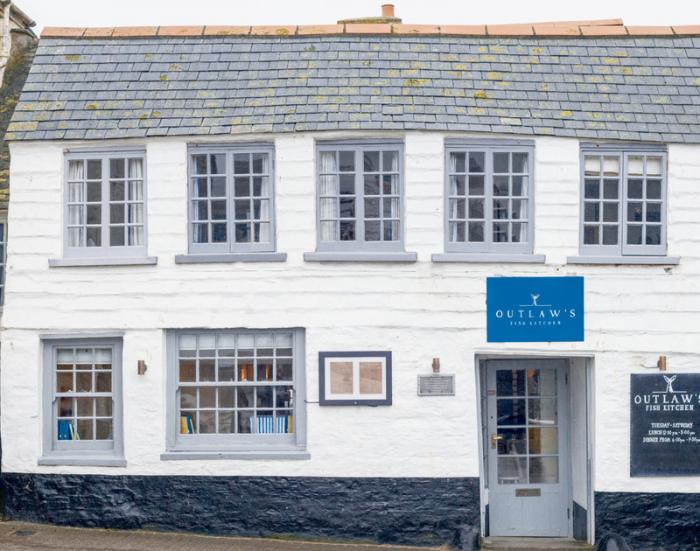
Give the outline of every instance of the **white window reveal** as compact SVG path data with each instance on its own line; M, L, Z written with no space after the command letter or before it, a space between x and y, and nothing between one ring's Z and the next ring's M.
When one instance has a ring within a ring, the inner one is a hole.
M137 257L146 255L145 170L145 157L143 152L115 152L111 153L72 153L66 156L66 217L65 256L70 257Z
M445 250L449 253L507 253L530 254L533 248L533 146L523 142L510 142L490 143L449 141L446 148L446 234Z
M611 256L631 256L638 255L661 256L666 254L666 153L659 150L612 149L594 150L584 149L582 153L582 215L581 254Z
M169 427L168 442L169 452L245 452L293 451L305 448L305 430L303 348L303 331L299 330L179 331L169 333Z
M319 357L320 405L391 405L392 401L391 386L391 352L320 352Z
M39 463L47 464L123 466L121 383L121 364L122 346L121 339L103 339L47 340L44 344L44 455Z
M318 251L403 251L402 190L402 144L395 143L371 143L361 144L353 143L323 144L318 146Z
M273 163L274 149L269 145L252 145L231 147L191 146L190 151L190 208L190 253L213 253L218 254L274 251Z

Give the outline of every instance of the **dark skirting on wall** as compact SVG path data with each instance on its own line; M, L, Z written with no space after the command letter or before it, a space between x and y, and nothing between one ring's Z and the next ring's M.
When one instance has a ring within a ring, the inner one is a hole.
M304 538L326 538L399 544L428 545L454 544L466 528L479 529L479 478L377 478L112 476L3 473L1 479L5 518L73 526L130 529L176 530L221 535L261 536L288 535Z
M621 535L632 550L636 551L652 550L677 551L697 551L700 547L700 494L596 492L595 499L596 534L598 540L607 534Z

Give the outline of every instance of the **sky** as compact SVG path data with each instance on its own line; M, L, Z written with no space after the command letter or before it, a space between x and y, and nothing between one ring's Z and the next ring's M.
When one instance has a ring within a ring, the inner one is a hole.
M378 16L383 0L235 0L16 0L15 4L37 22L36 32L45 26L105 26L227 24L236 25L275 24L328 24L344 18ZM431 23L470 24L613 18L623 18L627 25L700 24L700 2L696 0L665 0L661 3L646 0L394 0L397 15L406 23Z

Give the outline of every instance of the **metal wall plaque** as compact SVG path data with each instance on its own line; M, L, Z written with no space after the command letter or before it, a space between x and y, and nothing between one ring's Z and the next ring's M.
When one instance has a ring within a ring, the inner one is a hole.
M447 375L439 374L432 374L428 375L418 375L418 396L455 396L455 378L454 374Z
M700 374L668 373L631 375L631 383L630 472L631 476L684 476L700 474Z

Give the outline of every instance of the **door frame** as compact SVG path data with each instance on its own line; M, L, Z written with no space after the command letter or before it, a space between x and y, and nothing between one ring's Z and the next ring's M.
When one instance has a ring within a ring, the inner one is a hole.
M488 424L486 406L487 396L486 392L485 365L486 360L522 360L555 359L584 361L586 388L586 433L587 521L587 543L591 544L595 542L594 462L595 436L594 368L595 364L595 353L579 351L524 350L477 350L474 355L475 385L478 422L479 481L480 487L480 534L482 538L489 535L488 502L489 504L488 475L488 442ZM570 527L570 533L573 525L573 509ZM570 365L569 370L582 368ZM570 458L572 453L572 446L568 446ZM570 394L573 386L569 384ZM571 399L568 406L571 408ZM571 426L568 431L571 435Z

